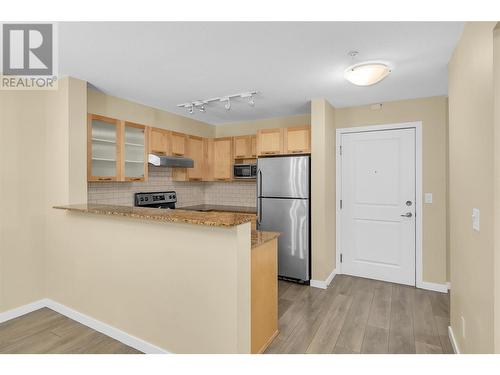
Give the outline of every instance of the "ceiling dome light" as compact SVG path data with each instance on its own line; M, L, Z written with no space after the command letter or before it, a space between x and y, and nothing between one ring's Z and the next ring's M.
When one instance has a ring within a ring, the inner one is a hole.
M359 86L369 86L377 83L381 81L391 73L391 68L386 64L379 62L366 62L364 63L356 64L347 68L344 74L344 78L353 84Z

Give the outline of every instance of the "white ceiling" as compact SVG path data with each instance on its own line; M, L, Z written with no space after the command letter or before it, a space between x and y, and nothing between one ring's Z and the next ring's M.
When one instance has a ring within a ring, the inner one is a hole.
M458 22L315 22L225 23L221 22L107 23L61 23L59 27L59 42L60 50L59 67L60 75L68 75L85 80L103 92L214 124L252 120L307 113L311 98L327 98L336 108L395 100L447 94L447 65L464 25ZM358 50L359 54L355 62L377 59L386 60L394 66L392 74L379 84L368 87L356 87L343 79L343 71L352 62L347 53L351 50ZM188 101L227 95L251 90L260 90L254 109L243 102L233 104L231 111L226 112L221 103L210 105L205 113L195 112L192 116L175 105Z

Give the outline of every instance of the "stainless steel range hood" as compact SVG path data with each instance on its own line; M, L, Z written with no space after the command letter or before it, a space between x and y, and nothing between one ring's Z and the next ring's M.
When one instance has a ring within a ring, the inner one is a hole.
M152 154L148 154L148 162L153 165L161 167L182 168L193 168L194 164L193 160L189 158L184 157L170 156L163 156Z

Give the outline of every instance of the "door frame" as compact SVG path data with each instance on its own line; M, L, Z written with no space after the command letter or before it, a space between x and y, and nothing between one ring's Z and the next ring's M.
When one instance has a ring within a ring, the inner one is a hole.
M416 198L415 207L415 269L415 277L416 287L425 289L423 281L423 257L422 253L423 233L422 229L423 223L423 205L422 199L423 195L422 164L422 121L415 122L395 123L389 124L371 125L336 129L336 229L336 274L342 274L342 265L340 261L341 223L340 206L342 179L341 158L340 154L341 138L343 134L381 131L388 130L415 129L415 171L416 175L415 184L416 182L415 191Z

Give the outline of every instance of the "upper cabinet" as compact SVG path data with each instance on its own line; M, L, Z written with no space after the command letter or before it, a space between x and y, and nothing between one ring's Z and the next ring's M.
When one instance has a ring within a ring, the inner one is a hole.
M233 138L229 137L224 138L216 138L214 141L214 167L213 176L215 180L232 180L233 156Z
M144 181L147 177L147 128L143 125L136 124L93 114L88 114L87 143L87 171L88 181Z
M177 132L171 132L170 135L170 147L171 155L176 156L185 156L187 151L188 136L185 134Z
M202 180L203 174L204 165L203 150L203 138L195 136L188 136L187 143L187 156L193 159L194 167L187 169L187 175L189 180Z
M234 159L246 159L251 158L256 156L252 156L252 136L247 135L243 136L237 136L233 138L234 155Z
M310 153L311 147L311 130L310 126L300 126L298 127L293 127L284 129L284 154L297 154Z
M247 135L219 138L205 138L152 127L93 114L88 114L88 181L146 181L148 174L148 153L169 156L183 156L193 159L194 168L174 168L172 172L173 179L177 181L231 181L233 177L233 164L238 163L252 163L254 158L276 155L284 155L307 154L311 152L311 126L305 126L259 130L256 135Z
M252 135L251 137L250 135L251 149L251 158L256 158L257 156L257 137L256 135Z
M123 180L128 181L146 181L148 168L147 157L148 144L147 129L146 126L129 122L124 122L123 125L123 168Z
M149 137L150 153L161 155L170 155L169 144L169 131L162 129L155 128L151 128Z
M87 135L87 171L88 181L116 181L120 179L120 163L121 157L120 134L120 120L109 118L102 116L89 114L88 118Z
M299 126L297 127L270 129L263 129L258 131L257 136L257 155L260 156L279 155L296 154L306 154L311 152L311 133L310 126Z
M275 155L283 153L283 131L282 127L277 129L264 129L258 130L257 135L257 156Z

